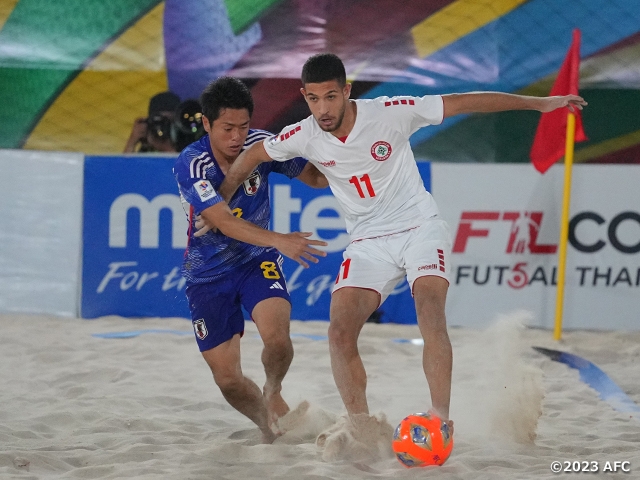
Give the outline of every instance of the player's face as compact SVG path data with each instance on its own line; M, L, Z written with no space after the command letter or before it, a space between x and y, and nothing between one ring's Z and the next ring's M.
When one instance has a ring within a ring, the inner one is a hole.
M342 88L338 81L333 80L321 83L307 83L301 90L310 109L319 126L326 132L333 132L337 130L341 127L349 100L351 85L347 84Z
M240 154L248 134L250 118L249 113L247 109L223 109L217 119L211 122L205 117L203 117L203 126L208 134L214 156L219 160L223 158L228 161L234 161Z

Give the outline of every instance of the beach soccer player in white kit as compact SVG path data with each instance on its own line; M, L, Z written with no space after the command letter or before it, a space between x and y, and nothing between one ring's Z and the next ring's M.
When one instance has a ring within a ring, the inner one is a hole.
M351 100L343 62L334 54L318 54L309 58L303 67L301 91L312 113L310 117L283 129L280 134L255 145L241 154L229 170L219 190L223 198L228 198L262 161L282 161L299 156L307 158L326 176L332 191L344 212L350 240L333 290L330 310L329 341L333 376L349 416L369 413L366 395L366 373L357 348L358 336L367 319L382 303L401 279L406 275L414 298L419 328L424 339L423 366L430 390L432 410L452 427L449 417L452 363L452 350L446 326L445 304L449 281L451 240L447 224L439 215L435 201L422 182L408 139L419 128L440 123L447 117L457 114L511 110L538 110L544 112L564 107L581 109L586 103L579 96L533 97L491 92L415 97L401 97Z

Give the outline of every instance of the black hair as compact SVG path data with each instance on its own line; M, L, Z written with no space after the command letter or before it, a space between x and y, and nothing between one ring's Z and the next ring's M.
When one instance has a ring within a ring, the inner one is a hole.
M302 70L301 80L303 85L310 83L322 83L328 81L337 80L341 87L346 84L346 74L344 65L342 61L337 55L329 53L322 53L311 56L305 63Z
M235 109L247 109L251 118L254 106L250 90L243 82L236 78L230 77L220 77L206 86L201 95L200 100L203 115L211 122L215 121L220 115L221 110L226 108Z

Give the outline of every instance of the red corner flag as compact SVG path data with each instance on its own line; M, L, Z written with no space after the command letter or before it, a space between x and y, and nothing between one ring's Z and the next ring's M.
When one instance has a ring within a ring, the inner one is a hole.
M561 108L550 112L542 114L535 136L530 156L534 166L539 172L544 173L560 158L565 155L565 147L568 109ZM549 96L578 94L580 53L580 29L574 29L572 43L551 91ZM587 141L583 128L580 110L575 109L576 122L575 141Z

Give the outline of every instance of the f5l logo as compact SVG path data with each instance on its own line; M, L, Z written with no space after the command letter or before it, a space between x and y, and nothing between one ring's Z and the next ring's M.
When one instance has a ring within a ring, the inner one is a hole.
M510 230L506 245L506 253L556 254L557 245L551 244L538 244L537 241L542 222L543 212L525 212L513 211L509 212L491 211L463 211L461 216L452 251L454 253L464 253L470 238L475 237L488 237L490 222L504 221L511 222ZM478 228L480 226L485 228Z
M247 195L252 196L256 194L260 186L261 182L261 177L259 172L255 171L243 182L243 186L244 190Z

